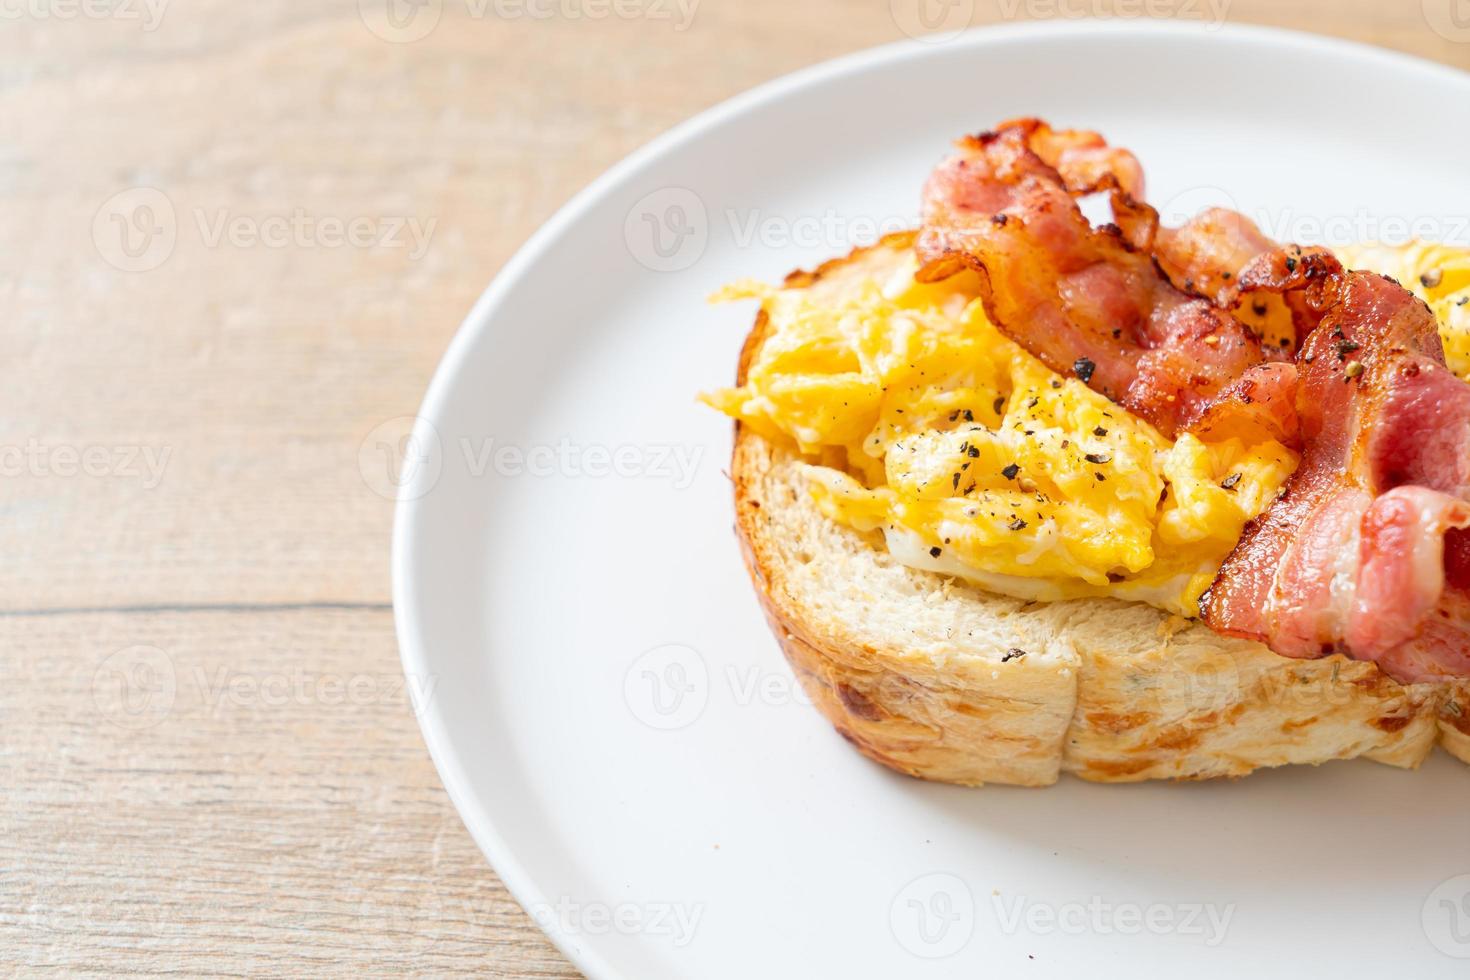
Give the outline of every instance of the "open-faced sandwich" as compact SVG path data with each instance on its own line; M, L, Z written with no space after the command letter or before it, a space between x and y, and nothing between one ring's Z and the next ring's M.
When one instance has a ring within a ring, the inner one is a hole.
M1414 768L1438 745L1470 762L1470 383L1470 251L1425 245L1328 250L1276 244L1240 213L1212 209L1179 228L1166 228L1145 201L1139 162L1092 132L1060 131L1026 118L961 141L924 187L922 226L770 287L736 286L724 295L762 302L740 358L737 386L706 397L737 420L733 465L738 529L750 572L777 637L806 690L839 731L871 758L914 776L959 783L1051 784L1063 771L1100 781L1239 776L1259 767L1357 757ZM1107 194L1114 223L1093 227L1078 200Z

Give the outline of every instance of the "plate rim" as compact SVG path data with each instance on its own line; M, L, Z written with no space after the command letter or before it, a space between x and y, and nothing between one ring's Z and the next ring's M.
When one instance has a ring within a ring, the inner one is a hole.
M1212 38L1227 42L1272 42L1418 72L1441 83L1470 84L1470 72L1422 57L1357 41L1256 24L1205 25L1144 17L1030 22L973 27L939 42L916 39L898 40L829 59L771 79L703 110L632 151L567 200L521 245L491 280L454 333L433 374L414 419L414 437L434 436L443 408L463 372L469 350L492 327L498 305L566 230L574 227L595 204L649 164L728 121L811 87L870 69L898 65L940 53L1091 36ZM487 809L478 805L460 756L431 695L414 704L414 713L435 769L465 828L515 900L564 956L590 980L627 980L592 945L582 942L553 917L545 923L530 913L530 908L545 903L545 896L502 835ZM416 549L415 516L430 498L417 483L429 475L420 470L400 492L395 505L391 543L392 608L401 666L407 678L432 676L411 574Z

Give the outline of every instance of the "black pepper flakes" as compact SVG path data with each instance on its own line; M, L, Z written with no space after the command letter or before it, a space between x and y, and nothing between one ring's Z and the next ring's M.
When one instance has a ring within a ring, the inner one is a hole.
M1222 481L1220 485L1222 489L1229 491L1234 491L1243 478L1243 474L1238 472L1232 474Z
M1108 453L1090 453L1085 455L1086 461L1093 464L1098 465L1106 464L1112 460L1112 455Z
M968 447L966 451L968 456L973 459L980 457L980 450L974 445Z
M1019 473L1020 469L1017 463L1011 463L1001 471L1004 477L1009 480L1014 480Z
M1088 383L1094 374L1096 367L1095 363L1086 357L1077 359L1074 363L1073 368L1076 375L1083 383Z
M1005 396L996 397L993 403L993 412L998 415L1002 414L1005 402Z
M1028 524L1024 519L1017 518L1006 525L1010 530L1017 531L1027 528Z
M1098 437L1104 437L1108 435L1108 430L1102 426L1098 426L1093 430L1093 434Z
M1019 659L1027 656L1027 652L1018 648L1010 648L1006 654L1002 657L1002 663L1007 663L1015 659Z
M998 227L1004 227L1008 222L1008 216L1002 213L995 213L991 219L992 223Z
M932 557L936 558L940 557L942 553L942 549L937 546L931 548L929 552Z

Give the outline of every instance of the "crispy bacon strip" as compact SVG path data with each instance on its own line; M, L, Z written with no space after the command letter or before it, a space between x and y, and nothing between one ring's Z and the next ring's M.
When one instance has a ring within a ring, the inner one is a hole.
M1233 307L1238 297L1238 276L1254 260L1262 255L1276 251L1279 246L1264 234L1255 223L1245 216L1224 208L1207 209L1177 229L1159 226L1152 248L1162 267L1174 282L1189 291L1204 295L1222 307Z
M1284 250L1247 217L1228 209L1212 207L1178 228L1157 227L1153 235L1140 244L1154 254L1162 270L1178 288L1205 296L1221 308L1230 310L1261 339L1267 360L1291 360L1300 342L1314 329L1320 317L1299 293L1276 294L1266 290L1248 288L1241 278L1254 263L1273 261L1268 256L1301 258L1330 253L1320 248Z
M1001 125L1002 130L1013 127L1026 130L1027 145L1046 165L1057 171L1067 189L1074 195L1091 193L1116 187L1132 200L1144 200L1144 175L1141 164L1129 150L1109 146L1099 132L1078 130L1054 130L1040 120L1024 119Z
M1392 280L1366 273L1343 271L1334 260L1315 256L1301 262L1276 254L1254 262L1242 277L1251 287L1298 292L1324 317L1301 351L1297 404L1304 444L1302 461L1280 498L1248 527L1201 604L1206 622L1218 632L1259 640L1286 657L1313 658L1337 651L1377 663L1386 674L1406 683L1470 676L1470 433L1470 387L1447 370L1436 322L1428 308Z
M1135 158L1091 133L1057 131L1028 118L961 142L959 153L937 168L925 189L920 279L932 282L968 269L978 273L986 309L995 325L1060 373L1070 373L1170 435L1187 428L1217 436L1268 437L1304 448L1303 463L1274 505L1250 524L1201 605L1207 622L1219 632L1261 640L1283 655L1310 659L1336 650L1377 663L1387 674L1407 683L1470 675L1470 387L1448 372L1433 315L1397 283L1364 273L1346 273L1330 252L1276 247L1248 218L1223 210L1209 211L1179 229L1161 228L1156 212L1140 201L1143 179ZM1074 199L1098 191L1110 192L1115 224L1094 229Z
M1073 375L1171 436L1199 421L1219 396L1267 358L1258 336L1222 307L1175 287L1147 250L1157 231L1157 215L1134 197L1142 191L1142 173L1131 153L1106 147L1097 134L1054 131L1036 119L1006 122L998 130L961 141L960 152L937 168L924 190L924 227L916 247L924 263L919 279L934 282L968 268L980 273L982 296L993 323L1056 371ZM1110 191L1119 224L1093 229L1074 196L1102 190ZM1279 391L1279 377L1254 376L1263 393Z
M1272 362L1253 366L1219 393L1190 426L1190 431L1207 441L1220 442L1236 436L1248 445L1254 445L1270 439L1292 447L1299 445L1299 422L1296 407L1298 373L1295 364Z

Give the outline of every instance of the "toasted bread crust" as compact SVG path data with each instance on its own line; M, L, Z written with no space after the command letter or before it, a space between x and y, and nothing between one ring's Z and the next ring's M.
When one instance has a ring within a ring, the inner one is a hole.
M838 731L868 757L914 777L961 784L1049 785L1064 771L1100 783L1241 776L1258 768L1359 757L1405 768L1416 768L1440 741L1450 753L1470 763L1470 684L1400 686L1369 664L1336 657L1309 662L1281 658L1257 643L1218 636L1203 626L1139 604L1104 600L1029 603L995 596L940 576L899 566L876 541L825 519L805 491L797 453L737 424L732 462L737 531L749 573L771 627L805 691ZM906 248L912 237L901 234L810 272L792 273L787 287L804 288L844 273L881 250ZM771 326L763 309L742 348L737 383L742 383ZM900 640L874 623L904 621L908 611L917 625Z

